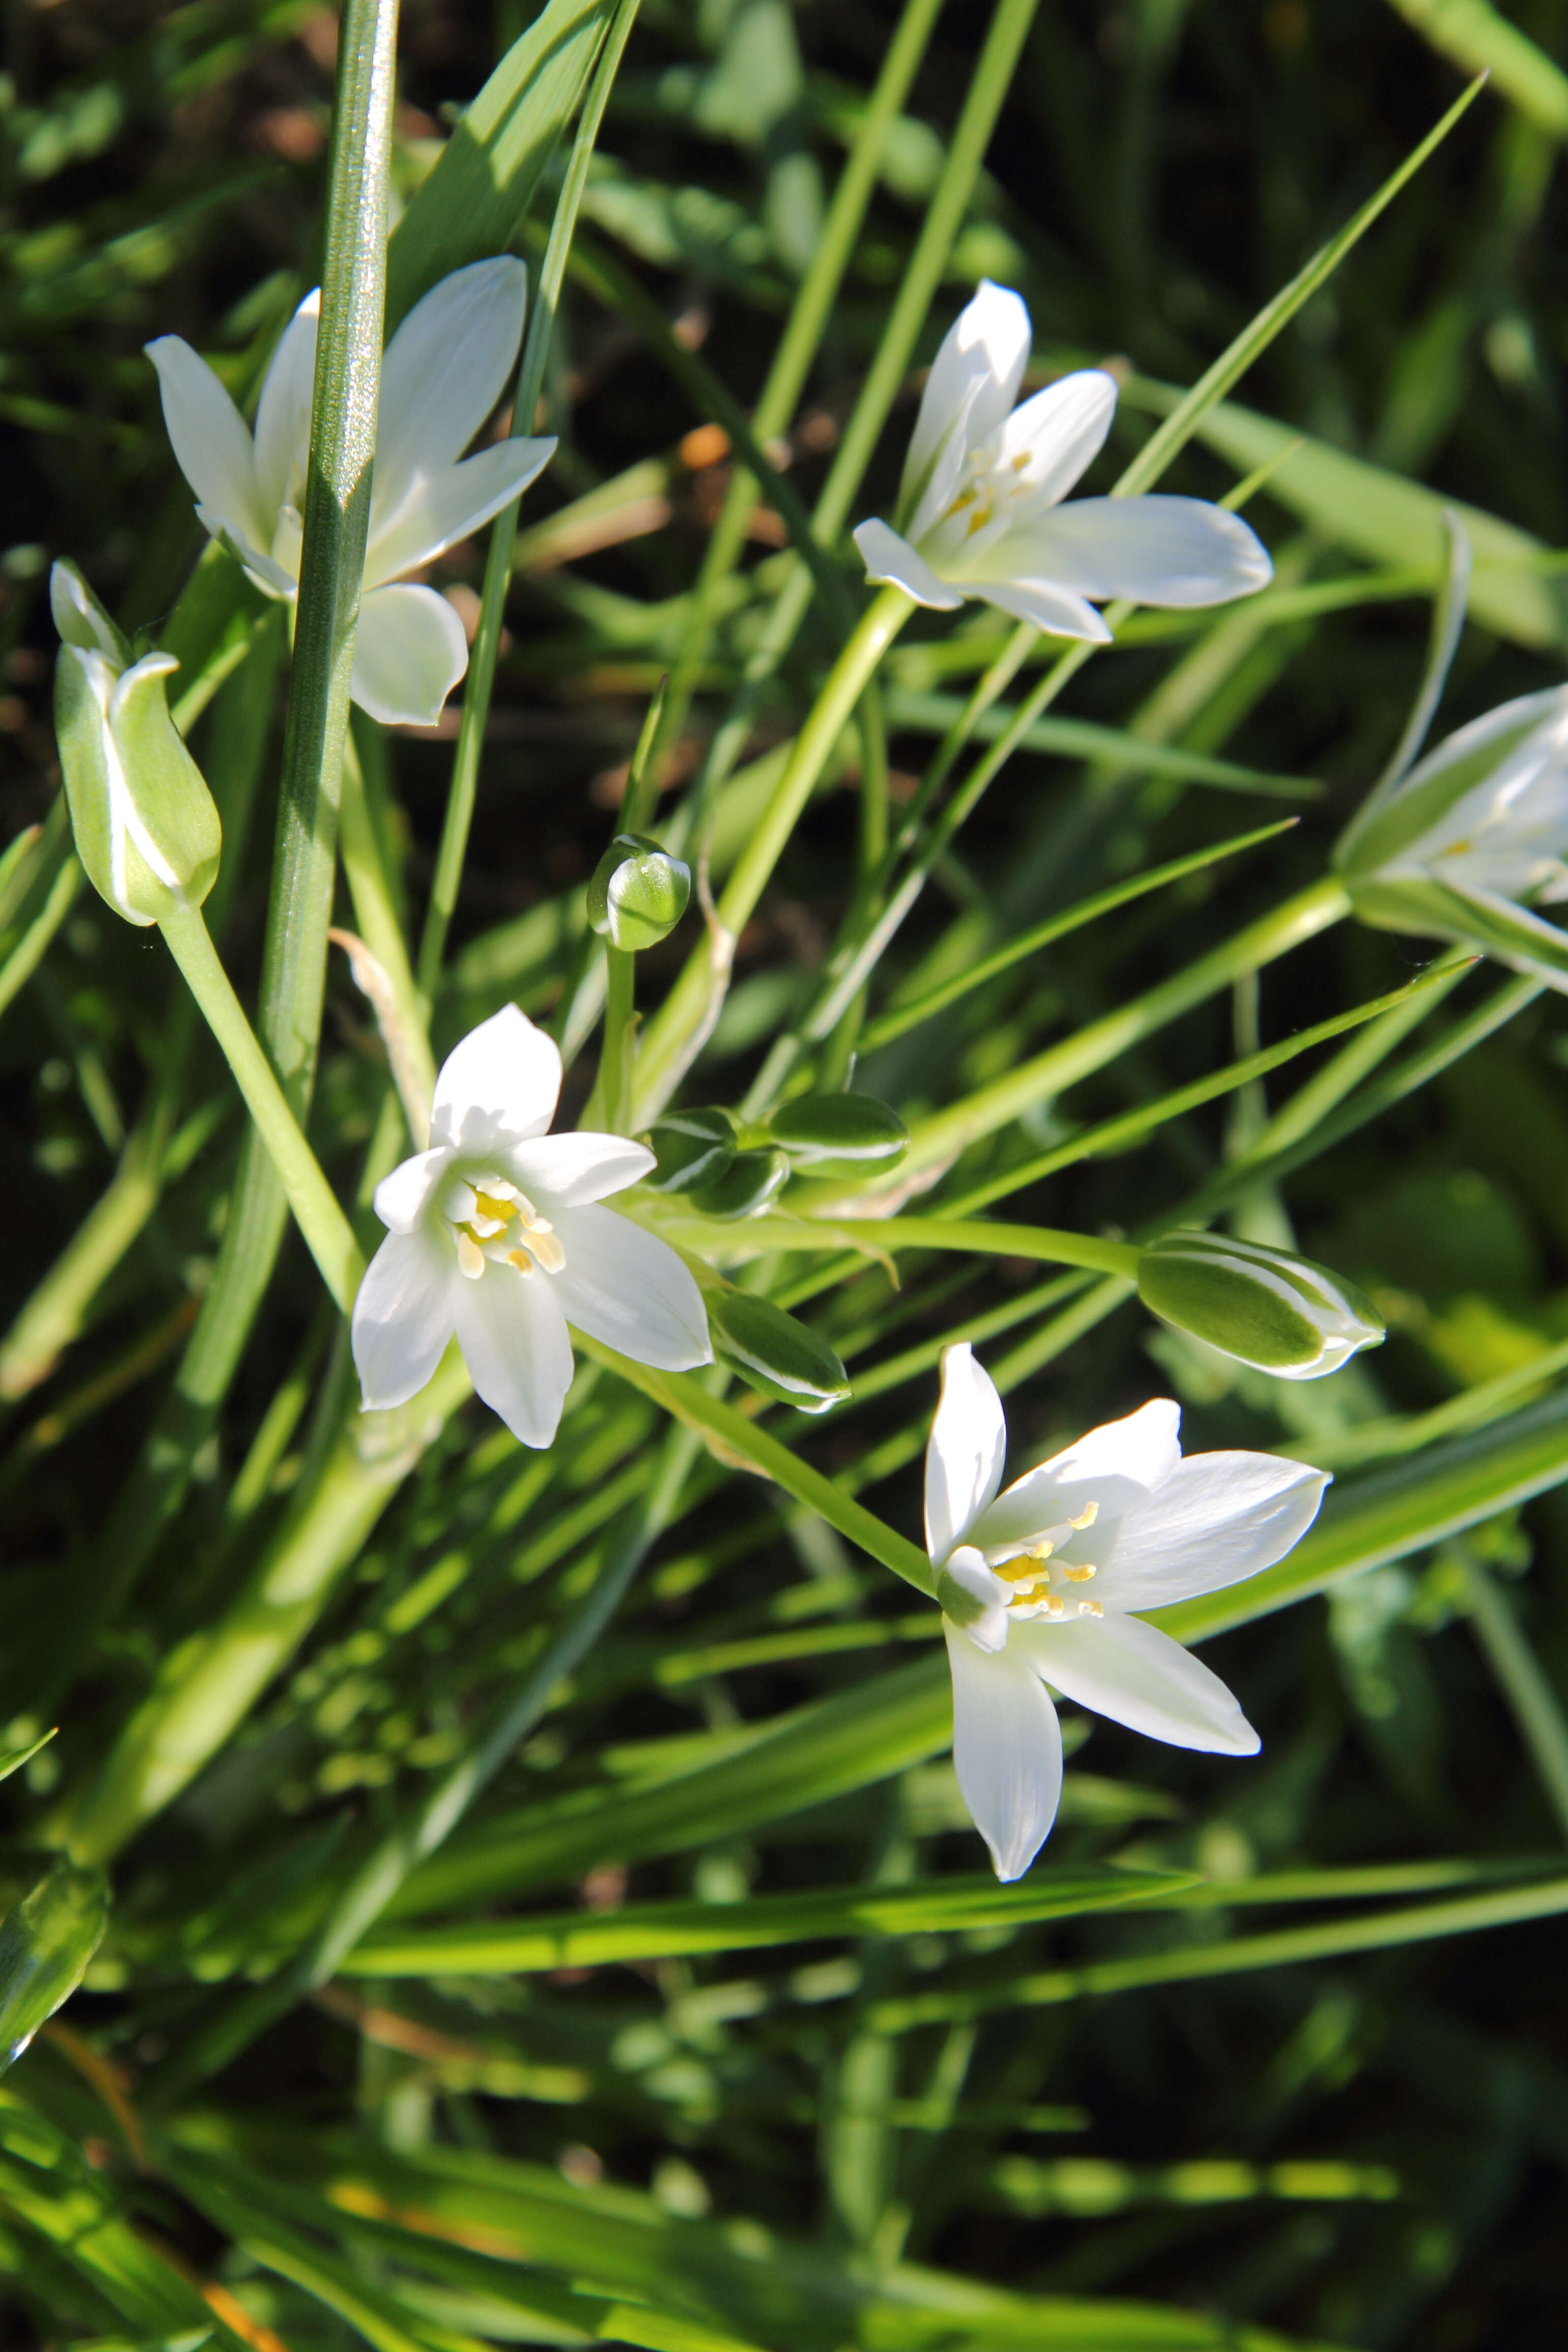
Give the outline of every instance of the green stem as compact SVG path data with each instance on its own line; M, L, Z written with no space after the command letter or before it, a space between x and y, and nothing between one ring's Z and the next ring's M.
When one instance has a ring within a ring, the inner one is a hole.
M1516 1612L1502 1587L1468 1546L1456 1547L1462 1563L1467 1601L1477 1637L1519 1730L1560 1829L1568 1838L1568 1722L1557 1694L1521 1629Z
M816 509L812 525L818 540L829 547L837 539L905 375L962 222L1038 0L998 0L942 168L877 352ZM700 833L713 794L731 772L748 739L761 693L787 652L810 604L813 582L809 567L797 558L746 666L739 691L714 738L689 804L693 828ZM675 1070L659 1099L660 1107L680 1074Z
M718 923L731 939L737 936L752 912L869 677L915 607L902 589L883 587L862 616L825 683L758 826L727 883L717 909ZM677 1082L716 1011L715 996L722 993L722 974L716 972L710 947L697 949L650 1027L639 1059L636 1121L639 1127L658 1112Z
M947 1109L916 1124L902 1174L948 1161L969 1146L1015 1119L1028 1107L1054 1097L1247 971L1258 970L1331 926L1350 911L1349 897L1337 878L1326 877L1239 932L1163 982Z
M664 1372L631 1360L580 1332L574 1338L580 1350L608 1368L709 1443L721 1460L736 1457L805 1505L868 1555L930 1598L935 1598L935 1580L925 1554L728 1403L711 1395L690 1376Z
M906 1248L953 1251L1060 1264L1136 1280L1142 1252L1136 1245L1105 1238L1033 1225L926 1217L862 1218L824 1215L819 1219L765 1213L728 1233L749 1250L789 1252L864 1244L877 1255ZM703 1239L712 1245L716 1229L710 1223L702 1227Z
M819 244L799 289L752 416L752 430L761 442L768 443L787 431L816 357L877 182L888 130L900 109L930 42L942 0L909 0L885 58L831 204ZM680 733L723 606L725 586L744 548L747 528L760 492L752 472L738 467L709 542L693 595L692 614L671 679L658 730L655 758L665 756Z
M599 1093L605 1127L608 1132L620 1132L629 1093L634 1017L635 959L633 952L605 945L606 993Z
M380 845L371 817L352 733L345 745L341 809L341 852L361 938L380 969L378 974L355 972L374 1010L416 1150L425 1150L437 1074L426 1031L425 1005L411 969Z
M190 908L166 919L160 928L195 1000L230 1066L295 1217L331 1296L346 1316L365 1266L353 1234L299 1126L271 1066L256 1037L214 948L199 909Z
M477 796L479 761L493 689L517 535L520 500L513 500L493 522L481 592L480 612L467 677L448 797L416 967L418 987L428 1007L438 986L447 935L458 899ZM636 15L638 0L624 0L605 42L584 104L539 276L513 406L512 435L523 438L532 434L559 297L589 165L607 100Z

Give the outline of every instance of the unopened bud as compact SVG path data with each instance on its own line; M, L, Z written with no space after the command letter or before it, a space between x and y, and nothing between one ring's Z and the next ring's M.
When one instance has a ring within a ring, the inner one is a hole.
M908 1129L892 1108L866 1094L849 1093L804 1095L779 1108L767 1121L770 1135L789 1158L794 1173L833 1181L888 1171L900 1163L909 1147Z
M826 1343L789 1314L768 1300L737 1288L726 1288L707 1297L710 1333L716 1354L763 1394L809 1414L820 1413L849 1395L849 1383L839 1358Z
M168 715L164 680L179 665L166 653L153 652L139 660L72 566L57 562L50 578L51 606L62 640L56 673L55 714L62 772L78 856L95 889L124 919L143 928L202 903L216 877L221 848L220 820L205 782Z
M685 912L690 895L690 872L686 864L644 835L623 834L616 836L596 867L589 886L586 911L593 929L619 950L637 950L654 947L674 929Z
M1226 1235L1181 1229L1163 1236L1142 1255L1138 1289L1144 1305L1162 1320L1243 1362L1283 1379L1313 1380L1333 1372L1359 1349L1382 1343L1385 1328L1366 1297L1352 1285L1311 1260Z
M724 1176L735 1158L737 1147L733 1122L723 1108L700 1108L669 1112L654 1123L646 1139L657 1160L655 1173L643 1180L649 1190L668 1193L682 1193L712 1185Z
M791 1172L789 1163L783 1152L775 1150L754 1150L737 1152L724 1176L694 1194L694 1204L704 1215L723 1220L739 1220L760 1213L782 1189Z

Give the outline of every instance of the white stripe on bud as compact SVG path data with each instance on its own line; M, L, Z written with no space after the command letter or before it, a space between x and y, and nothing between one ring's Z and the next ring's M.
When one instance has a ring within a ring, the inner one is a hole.
M1381 1343L1385 1328L1363 1293L1327 1268L1293 1254L1222 1234L1181 1229L1163 1236L1142 1254L1138 1289L1144 1305L1162 1320L1242 1362L1282 1379L1305 1380L1327 1376L1362 1349Z

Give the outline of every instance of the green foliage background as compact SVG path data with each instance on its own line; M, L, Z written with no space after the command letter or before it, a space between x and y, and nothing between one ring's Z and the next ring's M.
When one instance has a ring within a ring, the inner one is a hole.
M1291 1234L1371 1291L1388 1347L1330 1382L1288 1388L1159 1333L1117 1294L1017 1257L769 1267L849 1366L855 1396L819 1424L775 1409L760 1424L893 1528L919 1533L918 1465L943 1339L970 1335L1007 1389L1016 1460L1170 1390L1192 1446L1284 1446L1340 1474L1321 1534L1210 1654L1265 1735L1260 1759L1203 1759L1077 1721L1061 1823L1016 1889L980 1876L946 1759L936 1620L834 1528L722 1447L670 1451L660 1408L606 1371L584 1376L558 1447L525 1454L470 1401L420 1453L389 1456L363 1531L205 1766L115 1857L105 1939L70 2006L0 2084L0 2263L17 2345L243 2344L383 2352L604 2339L671 2351L1280 2344L1468 2348L1552 2340L1564 2295L1568 1031L1557 1002L1482 967L1385 1024L1354 1089L1300 1119L1292 1160L1233 1190L1247 1231ZM1440 726L1559 682L1568 471L1563 463L1568 6L1445 11L1405 0L1042 0L917 344L922 363L980 274L1018 286L1046 367L1115 355L1129 382L1103 476L1444 113L1480 63L1495 83L1237 389L1169 485L1215 497L1265 464L1248 513L1275 551L1278 584L1217 615L1135 615L1013 757L876 973L858 1081L911 1120L932 1115L1122 1004L1321 876L1334 836L1395 740L1422 669L1443 499L1463 501L1479 551L1472 612ZM509 998L541 1020L571 1001L584 888L651 692L696 645L663 811L677 811L755 653L789 558L776 500L697 639L694 588L753 404L899 14L886 0L645 0L601 132L542 394L563 447L524 506L469 853L432 1032L438 1051ZM9 1750L1 1878L23 1897L159 1673L226 1621L302 1496L331 1473L344 1369L334 1319L295 1235L178 1516L111 1557L219 1233L241 1136L233 1087L205 1041L193 1042L157 940L53 881L5 903L0 1738ZM126 623L163 641L198 549L140 344L182 332L244 399L320 263L332 20L307 0L12 9L0 237L4 836L47 820L55 794L47 563L69 555ZM1068 1088L1047 1084L931 1199L940 1207L1105 1121L1397 986L1425 960L1417 945L1342 927L1244 983L1211 993ZM925 220L989 16L949 0L915 81L803 399L768 454L808 508L840 444ZM848 898L876 729L848 738L739 945L736 980L688 1098L737 1100L770 1041L806 1004ZM1003 1213L1090 1233L1138 1231L1219 1175L1335 1047L1012 1191ZM223 950L253 989L282 719L276 638L224 677L192 741L226 808ZM538 1685L522 1743L440 1846L399 1879L385 1914L324 1983L289 1976L350 1870L479 1750L497 1711ZM408 0L395 174L406 200L529 11ZM881 674L893 821L1005 629L984 607L907 631ZM445 808L456 725L392 738L357 728L374 845L417 935ZM717 876L756 826L771 772L844 634L820 594L791 653L762 681L711 838ZM1015 965L896 1035L890 1009L1083 896L1298 813L1290 834L1209 866ZM385 1113L385 1066L365 1005L336 963L311 1138L346 1202ZM613 1616L593 1621L645 1533L653 1467L671 1520ZM882 436L854 516L885 506L912 385ZM483 549L456 550L438 574L477 613ZM536 262L560 180L548 167L521 237ZM647 962L650 998L679 971L695 923Z

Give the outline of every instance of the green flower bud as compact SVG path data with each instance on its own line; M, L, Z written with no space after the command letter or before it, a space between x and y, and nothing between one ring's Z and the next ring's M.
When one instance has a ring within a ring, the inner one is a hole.
M733 1124L728 1113L721 1108L697 1108L669 1113L655 1122L645 1139L657 1158L657 1171L644 1181L651 1191L668 1193L689 1192L715 1183L726 1174L738 1150Z
M1382 1343L1385 1328L1363 1293L1327 1269L1294 1255L1225 1235L1182 1230L1166 1234L1142 1254L1138 1287L1142 1301L1158 1318L1250 1366L1289 1380L1316 1379L1334 1371L1359 1349Z
M710 1335L716 1354L762 1393L807 1413L821 1413L849 1394L849 1383L837 1354L800 1322L768 1300L734 1287L707 1297Z
M600 861L589 884L587 909L592 929L622 950L644 950L658 943L674 929L686 910L690 892L690 872L686 864L644 835L618 834Z
M23 1900L15 1906L0 1927L0 2069L19 2056L39 2027L66 2000L80 1981L102 1933L107 1914L107 1883L100 1870L80 1868L60 1858Z
M723 1220L739 1220L760 1213L782 1189L790 1175L790 1164L783 1152L775 1150L755 1150L737 1152L723 1177L693 1194L694 1204L704 1215Z
M62 640L56 673L55 717L64 782L79 858L95 889L124 919L143 928L204 900L216 877L222 831L210 793L167 713L164 680L179 666L172 656L155 651L139 660L73 568L58 562L51 575L51 605Z
M857 1093L805 1095L781 1107L767 1121L770 1134L789 1159L794 1172L830 1181L892 1171L903 1160L910 1141L907 1128L893 1109L868 1096Z

